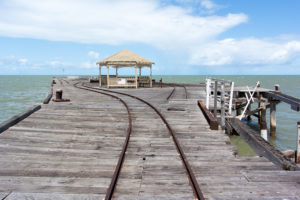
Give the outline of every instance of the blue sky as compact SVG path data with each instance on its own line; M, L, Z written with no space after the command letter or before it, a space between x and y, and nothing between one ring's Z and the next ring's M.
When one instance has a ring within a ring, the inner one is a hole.
M123 49L128 49L155 62L153 73L157 75L205 75L272 74L300 74L300 0L147 0L143 1L139 0L48 0L39 1L29 0L1 0L0 5L0 74L57 74L87 75L98 74L98 69L95 63ZM130 70L122 69L121 74L130 73Z

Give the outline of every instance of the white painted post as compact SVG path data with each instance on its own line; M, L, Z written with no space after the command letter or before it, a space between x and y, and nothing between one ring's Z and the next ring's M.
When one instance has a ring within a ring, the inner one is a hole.
M223 81L221 84L221 127L223 131L225 128L225 90L224 86L225 84Z
M298 129L297 136L297 146L296 159L296 163L298 163L299 165L300 161L300 121L298 121L297 124Z
M102 79L101 74L101 65L99 63L99 88L101 88L101 83Z
M215 81L214 88L214 116L216 119L217 115L217 97L218 85L218 81L217 80L213 80Z
M267 142L268 140L268 133L267 129L266 116L266 108L264 104L264 102L262 102L261 105L262 108L261 113L260 127L261 137L265 139Z
M211 79L207 78L206 81L206 108L209 109L209 102L210 104L209 100L211 91L210 88L211 83Z
M234 82L231 82L230 98L229 103L229 113L231 116L232 112L232 106L233 96L234 86Z
M241 120L243 117L247 109L251 102L251 99L253 99L254 94L256 90L260 85L260 84L259 80L256 84L256 86L251 94L251 91L250 94L250 98L248 100L243 112L240 116L239 119Z

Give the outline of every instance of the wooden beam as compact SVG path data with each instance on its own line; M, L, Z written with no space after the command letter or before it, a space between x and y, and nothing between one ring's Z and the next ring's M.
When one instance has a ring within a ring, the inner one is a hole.
M41 108L41 105L36 105L32 107L19 114L16 115L9 119L5 121L0 124L0 133L1 133L6 130L10 127L16 124L29 116L33 113L37 111Z
M212 114L206 107L204 103L202 101L198 101L198 105L200 108L203 114L207 121L210 126L210 129L213 130L218 130L218 123L217 121Z
M296 157L296 161L299 165L300 161L300 121L298 121L297 124L297 130L298 128L297 133L297 146Z
M290 104L292 110L299 111L300 111L300 99L294 97L278 92L265 92L264 95L265 97L271 99L269 98L273 99L285 102L285 103Z
M229 118L227 121L232 128L242 137L244 141L246 141L259 156L263 156L275 164L281 167L282 169L294 171L295 170L300 170L300 168L292 161L284 155L278 150L265 140L258 134L247 125L243 123L243 122L236 118Z

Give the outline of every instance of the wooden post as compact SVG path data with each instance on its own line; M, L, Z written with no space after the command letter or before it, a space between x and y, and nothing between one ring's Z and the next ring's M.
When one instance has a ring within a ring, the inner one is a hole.
M136 88L138 88L137 75L137 66L135 66L135 78Z
M300 121L298 121L297 124L298 129L297 136L297 143L296 158L296 163L300 163Z
M218 82L216 79L215 81L214 96L214 116L216 119L217 115L217 94Z
M260 127L261 137L263 137L267 142L268 138L267 130L266 115L266 108L264 104L265 103L261 103L262 110L261 111L260 123Z
M258 104L258 108L262 107L261 106L261 103L262 99L261 101L262 97L262 93L261 95L260 92L257 92ZM261 111L259 111L258 114L258 122L261 123ZM260 82L258 86L257 84L257 89L261 88L260 87Z
M101 88L102 77L101 76L101 65L99 63L99 88Z
M118 78L118 67L116 65L116 78Z
M152 64L150 67L150 88L152 88Z
M229 113L231 116L232 112L232 104L233 98L234 86L234 82L231 82L230 98L229 103Z
M247 108L247 111L250 112L251 110L251 103L250 103ZM247 121L251 121L252 119L251 120L251 115L248 115L247 117Z
M280 92L280 85L279 84L275 84L274 86L275 88L275 92Z
M109 88L109 66L107 66L107 88Z
M206 79L206 107L209 111L209 103L210 103L209 99L211 91L210 92L211 79L207 78L209 79Z
M141 67L139 67L139 77L141 80Z
M240 104L236 103L236 116L240 116L242 112L241 111L240 105L242 104L238 103Z
M222 82L224 83L221 83L221 124L220 122L222 130L226 129L225 128L225 93L224 84L226 83Z
M276 137L276 105L275 101L271 101L270 104L270 136L272 137Z

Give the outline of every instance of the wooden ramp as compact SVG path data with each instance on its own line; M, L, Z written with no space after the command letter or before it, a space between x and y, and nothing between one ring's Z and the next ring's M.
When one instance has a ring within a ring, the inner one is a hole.
M69 98L71 102L52 102L31 115L24 120L0 134L0 199L12 200L23 199L52 199L83 200L104 199L116 167L128 127L128 115L124 106L117 100L106 95L79 89L72 85L80 80L59 79L54 86L54 91L58 88L63 89L63 98ZM236 148L231 145L228 137L220 132L211 130L197 104L197 100L204 98L204 88L198 87L186 87L187 95L178 93L185 91L181 88L175 90L174 98L166 99L174 88L167 87L163 88L133 89L112 89L112 91L118 91L140 97L148 101L160 111L172 128L190 164L205 199L300 199L300 172L284 171L262 157L243 158L236 155ZM112 199L195 199L195 194L183 164L165 125L157 114L148 106L135 99L119 94L115 94L124 100L128 105L132 115L132 131L129 144L114 194Z

